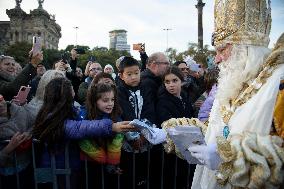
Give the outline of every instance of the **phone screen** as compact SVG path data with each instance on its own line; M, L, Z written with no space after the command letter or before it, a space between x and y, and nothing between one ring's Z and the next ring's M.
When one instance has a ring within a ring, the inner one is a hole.
M138 52L141 48L141 45L143 44L139 43L137 44L133 44L133 50L138 50Z
M31 88L32 87L21 86L21 87L18 92L17 96L15 97L17 101L21 104L25 103L28 95Z
M33 55L34 55L40 52L41 50L41 38L36 36L34 36L33 39L33 46L32 51L33 49Z
M139 43L137 44L133 44L133 50L144 51L145 51L145 43L141 44L143 43Z

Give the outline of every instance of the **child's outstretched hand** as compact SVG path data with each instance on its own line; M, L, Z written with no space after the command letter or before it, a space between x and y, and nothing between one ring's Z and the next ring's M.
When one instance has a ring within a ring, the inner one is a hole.
M121 121L123 122L119 122L113 123L112 127L112 131L115 132L120 133L118 132L122 132L135 131L136 130L135 127L129 124L131 122L129 121Z

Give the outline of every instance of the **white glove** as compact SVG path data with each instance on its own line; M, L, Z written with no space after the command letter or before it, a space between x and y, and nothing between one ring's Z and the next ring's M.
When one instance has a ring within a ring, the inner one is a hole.
M215 142L214 144L202 145L195 145L188 148L188 149L193 157L197 158L200 162L208 168L212 170L214 170L218 169L218 167L221 161L221 159L218 153L217 152L217 145Z

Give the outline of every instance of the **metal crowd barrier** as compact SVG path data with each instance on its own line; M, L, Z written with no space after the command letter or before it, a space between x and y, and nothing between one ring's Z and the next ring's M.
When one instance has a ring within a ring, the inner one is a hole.
M61 175L65 176L65 184L66 182L65 189L71 189L70 183L70 179L71 171L69 163L69 142L65 147L65 169L57 169L56 164L55 155L51 155L51 167L47 168L43 168L37 167L36 162L36 146L39 142L38 140L34 139L32 143L32 162L34 174L34 189L39 189L38 184L44 183L48 183L52 184L52 189L58 189L58 181L57 176ZM176 180L178 171L177 160L178 160L177 156L175 157L174 168L174 178L164 178L165 153L162 149L161 154L160 186L161 189L164 189L164 179L174 179L173 182L174 184L173 189L176 189L176 184L177 184ZM147 154L147 165L146 186L147 189L152 189L150 181L150 176L151 154L151 150L149 147ZM90 179L88 173L88 162L85 158L84 162L85 180L85 189L89 189L89 184ZM133 173L132 178L132 189L136 189L135 170L135 153L133 153L132 168ZM101 180L102 184L101 189L105 189L105 185L104 183L108 181L105 178L104 164L101 167ZM20 183L19 174L17 171L16 176L17 189L25 189L20 187ZM17 154L15 151L13 154L14 159L14 163L15 169L18 165L17 160ZM117 175L117 189L120 189L121 187L120 175ZM190 167L188 165L187 170L187 178L189 178L190 171ZM1 141L0 142L3 145L8 144L9 140ZM185 188L190 188L191 183L189 183L189 179L187 179L187 187ZM1 179L2 175L0 178L0 189L1 187Z

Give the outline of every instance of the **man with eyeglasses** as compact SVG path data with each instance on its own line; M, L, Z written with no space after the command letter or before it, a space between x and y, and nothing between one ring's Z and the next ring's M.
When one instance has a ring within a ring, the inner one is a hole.
M146 70L142 72L141 77L141 87L145 93L144 105L148 107L146 111L147 111L147 115L152 115L150 122L157 123L157 119L156 114L157 116L156 108L157 98L157 94L159 89L162 84L162 80L161 76L165 73L166 70L170 65L168 57L162 52L156 52L149 56L146 66ZM160 178L161 162L161 154L163 150L162 145L156 145L152 147L151 152L150 180L150 184L151 188L160 188L160 184L159 180ZM156 125L159 127L161 125Z
M97 75L103 71L102 66L98 63L91 63L89 66L89 74L87 78L86 77L85 82L81 83L78 90L78 100L80 104L84 103L86 98L88 86L90 85L92 81L96 76Z
M161 52L156 52L149 56L146 66L146 70L141 74L141 87L144 87L146 92L145 91L146 97L145 102L151 104L151 106L153 110L154 113L157 100L157 93L159 88L162 84L162 80L161 77L169 66L170 65L168 57L163 53ZM156 119L155 115L153 115L152 122L156 123Z

